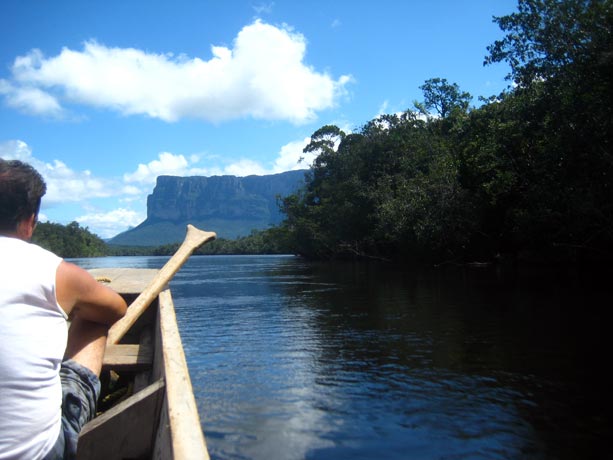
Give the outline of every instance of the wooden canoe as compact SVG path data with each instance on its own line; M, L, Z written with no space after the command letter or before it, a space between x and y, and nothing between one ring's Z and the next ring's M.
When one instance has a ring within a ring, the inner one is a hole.
M141 459L192 460L209 459L176 320L170 289L166 285L154 301L133 323L117 345L107 345L101 378L103 388L99 405L100 413L82 429L78 444L78 459L84 460L101 459ZM159 270L145 269L105 269L89 270L95 277L109 282L109 286L123 296L130 305L155 277Z

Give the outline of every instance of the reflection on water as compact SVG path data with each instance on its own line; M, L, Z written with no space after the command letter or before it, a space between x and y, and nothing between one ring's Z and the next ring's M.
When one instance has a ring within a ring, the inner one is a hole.
M162 267L169 258L164 256L135 256L133 257L110 257L88 258L79 258L69 259L67 260L86 269L99 268L131 268L158 269Z
M328 459L551 458L594 458L611 434L608 395L601 377L605 323L599 316L604 300L554 283L552 288L518 279L505 283L496 273L471 271L404 273L373 265L312 264L293 257L192 257L171 283L182 337L209 449L215 459ZM140 258L80 259L81 265L161 267L167 258Z

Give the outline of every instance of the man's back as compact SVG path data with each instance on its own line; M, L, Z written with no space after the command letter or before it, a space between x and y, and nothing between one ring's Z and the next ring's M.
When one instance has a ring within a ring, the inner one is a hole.
M76 455L79 432L85 423L94 417L100 390L99 380L109 327L125 314L127 307L125 300L117 293L99 283L86 271L29 242L35 230L42 197L46 191L46 185L41 175L29 165L20 161L0 159L0 314L0 460L74 459ZM69 315L72 320L69 329L66 320Z
M55 295L56 271L61 259L48 251L15 238L0 236L0 302L2 314L0 328L0 458L38 458L48 451L55 442L61 427L61 414L62 394L59 370L66 346L67 336L66 315L57 303Z

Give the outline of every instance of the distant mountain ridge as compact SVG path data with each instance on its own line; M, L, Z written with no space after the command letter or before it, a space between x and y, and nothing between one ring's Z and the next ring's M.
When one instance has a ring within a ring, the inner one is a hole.
M113 245L154 246L183 241L185 229L188 222L207 231L215 231L220 238L232 239L250 234L252 230L261 230L280 223L283 218L278 206L277 196L285 197L293 193L304 184L305 169L270 175L238 177L229 175L208 177L200 176L187 177L169 176L159 176L152 194L147 199L147 219L136 227L118 235L107 242Z

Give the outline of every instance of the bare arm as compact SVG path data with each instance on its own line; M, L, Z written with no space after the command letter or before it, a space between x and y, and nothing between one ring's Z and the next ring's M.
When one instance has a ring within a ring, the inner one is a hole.
M73 264L63 261L59 266L56 273L56 297L59 304L70 317L76 316L92 322L110 326L126 314L127 305L123 298L113 290L99 283L85 270Z

